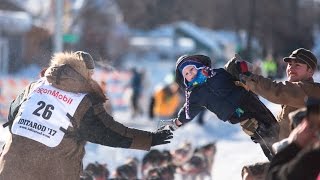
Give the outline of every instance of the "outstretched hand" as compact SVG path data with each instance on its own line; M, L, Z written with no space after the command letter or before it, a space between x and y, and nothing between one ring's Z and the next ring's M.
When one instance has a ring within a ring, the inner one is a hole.
M170 119L166 120L160 120L158 126L158 130L165 129L167 127L172 131L174 131L180 127L182 125L178 126L176 123L176 120L178 119Z
M248 91L250 91L249 87L244 83L241 81L234 81L234 83L237 87L238 86L242 87Z
M171 142L168 140L173 138L173 133L169 130L159 130L157 131L152 133L152 139L151 146L161 145L162 144L167 144Z

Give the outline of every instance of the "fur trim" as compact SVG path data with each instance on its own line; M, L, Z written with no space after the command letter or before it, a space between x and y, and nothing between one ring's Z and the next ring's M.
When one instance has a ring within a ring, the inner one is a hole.
M51 84L55 87L66 91L73 92L80 92L91 93L101 100L101 101L105 103L106 97L102 89L98 83L92 79L90 74L90 70L86 68L86 64L76 53L70 52L64 52L62 53L55 53L51 60L49 68L45 71L44 75Z
M200 62L202 64L207 67L211 67L211 60L208 56L202 55L184 55L180 57L179 57L176 63L175 74L176 78L175 79L178 84L179 84L180 88L184 89L187 87L184 84L184 79L181 72L180 73L178 66L186 60L188 59L192 59L194 61Z
M81 59L80 59L78 55L72 52L65 52L61 53L55 53L51 59L50 66L51 67L58 66L63 64L67 64L69 65L75 70L79 73L86 79L90 79L90 75L89 71L86 67L86 66L85 62Z

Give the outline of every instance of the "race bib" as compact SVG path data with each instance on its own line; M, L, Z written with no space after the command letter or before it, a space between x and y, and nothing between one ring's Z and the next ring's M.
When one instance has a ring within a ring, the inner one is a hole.
M37 83L29 95L27 100L21 105L19 112L13 123L12 128L12 133L18 135L34 140L43 144L49 147L55 147L60 144L64 136L64 132L60 131L60 127L67 129L71 125L70 120L66 115L69 114L73 116L77 108L82 100L86 94L82 93L72 93L68 92L55 88L49 84L45 79L40 79Z

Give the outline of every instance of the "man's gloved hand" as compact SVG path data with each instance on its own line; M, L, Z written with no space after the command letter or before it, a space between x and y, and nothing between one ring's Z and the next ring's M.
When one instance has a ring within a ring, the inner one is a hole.
M241 122L240 121L240 125L245 133L252 137L255 133L258 128L258 121L256 119L252 118L250 119L245 120Z
M244 87L246 90L250 90L252 91L257 86L255 85L258 80L257 79L259 76L252 74L248 75L242 74L239 75L240 80L239 82L237 81L233 82L235 83L235 85Z
M250 91L250 89L244 82L240 81L234 81L234 83L236 86L240 86L247 90L248 91Z
M254 77L252 76L254 75L248 74L250 75L240 74L239 77L242 83L243 81L245 84L249 81L254 81L252 82L256 81Z
M173 133L169 130L161 130L159 131L153 132L152 135L152 139L151 146L161 145L162 144L167 144L171 142L168 140L173 138Z
M167 126L169 127L171 131L173 131L179 128L180 126L177 125L175 121L178 119L170 119L168 120L160 120L158 126L158 130L163 129Z
M250 75L252 70L252 64L244 60L237 54L235 54L235 58L234 56L231 60L230 59L224 67L226 71L230 73L235 79L240 80L241 80L239 76L241 74Z

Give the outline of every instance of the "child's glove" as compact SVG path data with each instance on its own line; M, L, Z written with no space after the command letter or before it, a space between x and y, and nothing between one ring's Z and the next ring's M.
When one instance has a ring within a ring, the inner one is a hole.
M249 69L253 68L250 66L252 66L249 62L242 60L237 60L236 62L238 70L239 70L240 74L250 75L251 73Z
M175 119L171 119L167 120L160 120L158 126L158 130L164 129L167 125L169 127L171 131L173 131L179 128L179 127L182 125L178 126L175 121L177 120Z
M242 74L249 75L251 74L252 68L252 64L244 60L237 54L235 54L235 57L228 61L224 68L225 68L225 70L231 74L235 79L240 80L241 80L239 76Z

